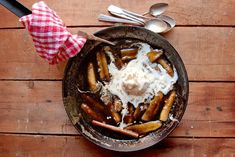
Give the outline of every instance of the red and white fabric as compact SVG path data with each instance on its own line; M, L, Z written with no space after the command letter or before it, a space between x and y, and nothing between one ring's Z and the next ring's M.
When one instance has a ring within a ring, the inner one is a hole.
M56 64L60 61L66 60L71 57L75 56L82 48L86 42L86 38L78 35L73 35L69 33L65 25L62 20L58 17L56 13L51 9L42 1L41 2L35 3L32 7L32 14L21 17L19 20L25 27L29 32L32 37L37 53L43 58L47 60L51 64Z

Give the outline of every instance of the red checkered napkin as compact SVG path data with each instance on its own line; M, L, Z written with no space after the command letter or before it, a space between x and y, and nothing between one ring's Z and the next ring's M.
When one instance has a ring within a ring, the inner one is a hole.
M19 19L29 32L32 37L37 53L43 58L47 60L51 64L55 64L61 61L66 60L71 57L75 56L81 49L86 42L86 38L77 35L73 35L67 30L65 25L61 19L57 16L55 12L51 9L43 2L37 2L32 7L32 14L24 16Z

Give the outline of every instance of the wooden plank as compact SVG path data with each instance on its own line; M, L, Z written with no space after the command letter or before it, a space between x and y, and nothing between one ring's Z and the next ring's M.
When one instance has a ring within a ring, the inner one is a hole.
M64 109L61 96L61 82L59 81L0 81L1 92L0 99L0 132L36 133L57 134L76 134L78 133L71 124ZM235 108L234 103L235 87L235 83L190 83L190 90L189 103L181 124L171 136L176 137L180 136L197 137L235 137L235 113L234 115Z
M235 116L234 112L235 112L234 100L235 98L235 83L190 83L189 98L189 104L185 114L184 118L190 120L190 119L197 120L219 121L223 121L234 122Z
M0 124L1 132L27 132L62 133L77 133L73 126L71 124L68 118L63 105L62 99L61 82L57 82L37 81L35 82L31 81L9 82L1 81L0 84L1 90L4 92L1 92L0 101L1 106L0 107L1 112L0 117Z
M170 137L212 137L235 137L235 122L222 122L203 120L204 121L198 120L187 120L183 118L183 119L179 125L170 135Z
M0 152L2 156L13 156L24 157L28 156L33 157L41 156L48 157L90 157L97 156L95 157L111 156L115 157L122 156L127 156L144 157L142 156L154 157L158 156L165 157L185 157L204 156L206 155L216 157L233 157L235 154L235 139L225 138L214 139L208 138L199 139L189 138L168 138L156 145L147 149L142 150L137 152L131 152L127 153L110 151L99 147L92 143L82 137L72 136L73 137L57 136L42 136L8 135L0 135Z
M31 79L29 78L36 79L60 79L63 77L63 73L66 63L62 63L58 65L50 65L44 60L36 54L35 55L35 50L31 38L25 30L17 30L0 30L0 38L2 39L0 43L0 52L1 56L0 63L0 78L3 79ZM100 28L85 28L87 29L82 28L81 30L85 30L88 32L93 32ZM76 33L78 29L69 29L74 33Z
M226 80L228 81L235 80L235 72L231 68L233 69L235 64L235 55L233 55L233 50L235 49L235 45L230 41L235 41L235 33L234 29L228 28L196 28L198 27L190 28L183 27L181 28L177 28L170 32L164 35L169 41L178 51L184 62L185 63L188 74L190 80Z
M165 14L172 17L176 20L178 25L235 25L235 19L233 16L235 13L235 0L208 0L206 1L196 0L192 2L191 0L181 0L177 1L171 0L164 0L160 2L165 2L169 3L169 8ZM148 0L143 3L143 1L135 0L102 0L104 1L97 0L93 0L92 3L89 3L85 0L78 0L80 1L72 0L68 0L65 2L59 3L55 0L44 0L51 8L57 12L57 13L64 21L68 26L101 25L107 24L108 23L99 22L96 17L101 13L108 14L107 7L112 4L134 11L138 13L143 13L147 11L151 5L157 2L154 0ZM14 15L5 9L6 8L0 7L0 14L5 16L0 17L0 28L9 27L22 27L22 25L18 22L18 18ZM31 5L36 1L25 0L20 1L29 8L31 8Z
M235 41L235 31L233 28L199 27L177 27L170 32L164 35L178 51L186 66L190 80L202 80L225 81L235 81L235 76L234 68L235 60L235 56L233 52L235 45L230 41ZM25 30L5 29L7 30L0 30L0 36L1 40L0 45L0 52L1 56L0 61L0 79L61 79L63 75L63 71L65 63L55 66L49 65L35 53L31 39ZM76 33L78 29L90 32L90 33L104 28L86 28L76 28L70 29L71 32Z

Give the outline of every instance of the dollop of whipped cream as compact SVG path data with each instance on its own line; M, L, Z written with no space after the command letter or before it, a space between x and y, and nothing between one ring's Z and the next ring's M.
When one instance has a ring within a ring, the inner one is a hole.
M127 106L128 102L132 103L135 108L141 103L146 102L150 102L154 95L155 95L160 91L165 95L173 88L173 84L177 82L178 76L175 68L173 68L174 72L174 76L172 77L168 74L166 70L159 64L150 62L147 56L147 52L151 51L150 45L143 43L137 43L139 48L138 53L136 59L131 60L126 66L122 67L122 69L118 70L114 63L114 59L111 52L107 52L112 62L108 66L111 77L111 81L106 84L105 87L110 93L119 97L123 104L122 117L124 117L128 112ZM123 126L123 120L120 125Z

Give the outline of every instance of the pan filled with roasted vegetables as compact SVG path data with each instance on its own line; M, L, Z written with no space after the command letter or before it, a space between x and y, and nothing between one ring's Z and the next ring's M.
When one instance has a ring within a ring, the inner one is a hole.
M87 42L80 53L75 57L69 60L65 70L65 74L63 82L63 98L66 111L73 124L81 134L89 140L98 145L105 148L117 151L134 151L146 148L159 142L170 134L180 122L187 106L188 94L189 87L187 74L183 63L179 55L166 39L157 34L140 27L121 26L104 29L98 32L94 35L113 42L116 45L110 45L92 41Z

